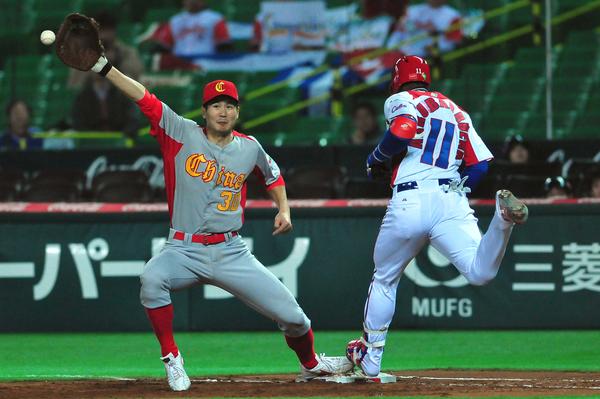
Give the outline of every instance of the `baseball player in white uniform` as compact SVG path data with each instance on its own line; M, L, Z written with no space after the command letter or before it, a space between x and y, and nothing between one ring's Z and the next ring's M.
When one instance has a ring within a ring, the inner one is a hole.
M289 290L266 268L252 254L238 233L243 223L243 210L245 203L245 182L249 173L256 173L262 181L279 210L274 220L273 235L289 232L292 228L284 181L279 168L254 137L233 130L239 115L239 99L236 86L232 82L221 80L210 82L203 88L202 113L207 126L202 128L195 122L179 116L138 82L126 76L111 65L102 55L92 70L109 79L114 85L135 102L150 122L152 135L159 143L164 162L164 175L171 224L167 242L161 252L148 262L141 277L141 302L145 308L161 347L162 356L169 385L175 391L187 390L190 386L190 380L185 371L183 357L173 337L173 307L169 292L201 284L211 284L227 290L253 309L275 321L283 332L288 345L296 354L301 364L301 377L307 381L318 376L347 372L354 366L345 356L329 357L315 354L311 323Z
M496 211L486 233L482 236L466 196L484 175L493 156L474 129L470 116L450 99L438 92L427 91L430 81L429 66L425 60L416 56L403 56L396 63L392 73L391 96L385 101L384 110L388 128L380 142L367 159L367 173L373 177L382 176L386 161L392 160L391 182L393 193L381 226L374 250L375 269L364 309L363 335L360 339L351 341L347 344L347 357L368 376L379 375L387 332L395 310L396 292L403 270L428 242L454 264L460 273L473 285L488 284L497 274L514 224L524 223L528 216L528 208L507 189L496 192Z

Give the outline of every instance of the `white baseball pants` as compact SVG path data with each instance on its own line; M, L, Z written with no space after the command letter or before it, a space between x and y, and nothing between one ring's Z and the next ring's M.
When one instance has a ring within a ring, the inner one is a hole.
M371 376L379 373L385 338L395 310L396 293L400 278L405 268L424 246L428 242L455 265L460 273L473 285L483 285L491 281L497 274L509 240L513 224L502 219L496 204L496 211L486 233L482 236L477 225L477 221L465 195L457 192L445 192L436 180L418 182L419 188L395 193L390 201L379 232L374 251L375 270L364 310L364 326L367 343L379 343L369 349L362 363L363 370Z

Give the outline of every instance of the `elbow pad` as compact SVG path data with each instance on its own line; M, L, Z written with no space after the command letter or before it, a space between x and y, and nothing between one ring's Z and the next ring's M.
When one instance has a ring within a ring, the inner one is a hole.
M384 162L406 149L410 140L416 135L416 123L412 117L408 115L401 115L394 119L379 144L370 156L371 159L380 162Z
M397 137L404 140L409 139L413 139L415 136L417 127L416 122L411 116L407 115L400 115L393 120L391 124L389 129L392 134Z

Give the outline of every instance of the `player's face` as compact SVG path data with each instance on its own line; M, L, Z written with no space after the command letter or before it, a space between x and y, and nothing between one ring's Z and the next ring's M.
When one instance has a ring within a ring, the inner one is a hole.
M218 135L226 135L231 133L239 116L239 106L230 101L223 100L209 104L203 109L203 115L206 121L207 130Z
M525 147L521 145L517 144L512 149L509 154L509 159L511 163L516 164L523 164L528 162L529 160L529 152L526 147Z
M25 131L29 123L29 113L27 108L25 104L21 102L17 102L11 109L9 119L11 128L17 132Z
M376 118L368 109L364 108L359 108L356 112L354 116L354 121L356 128L365 133L370 133L377 128L377 122Z

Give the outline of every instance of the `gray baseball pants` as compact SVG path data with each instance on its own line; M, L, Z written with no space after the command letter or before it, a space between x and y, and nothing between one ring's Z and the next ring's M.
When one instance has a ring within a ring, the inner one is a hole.
M261 314L277 322L279 327L287 336L298 337L307 333L310 328L310 321L286 286L255 258L239 235L231 238L221 244L207 245L191 242L191 235L186 233L183 241L173 239L174 230L171 229L168 240L160 253L149 260L140 278L141 282L140 300L143 306L153 309L171 304L170 292L201 284L211 284L227 291Z

